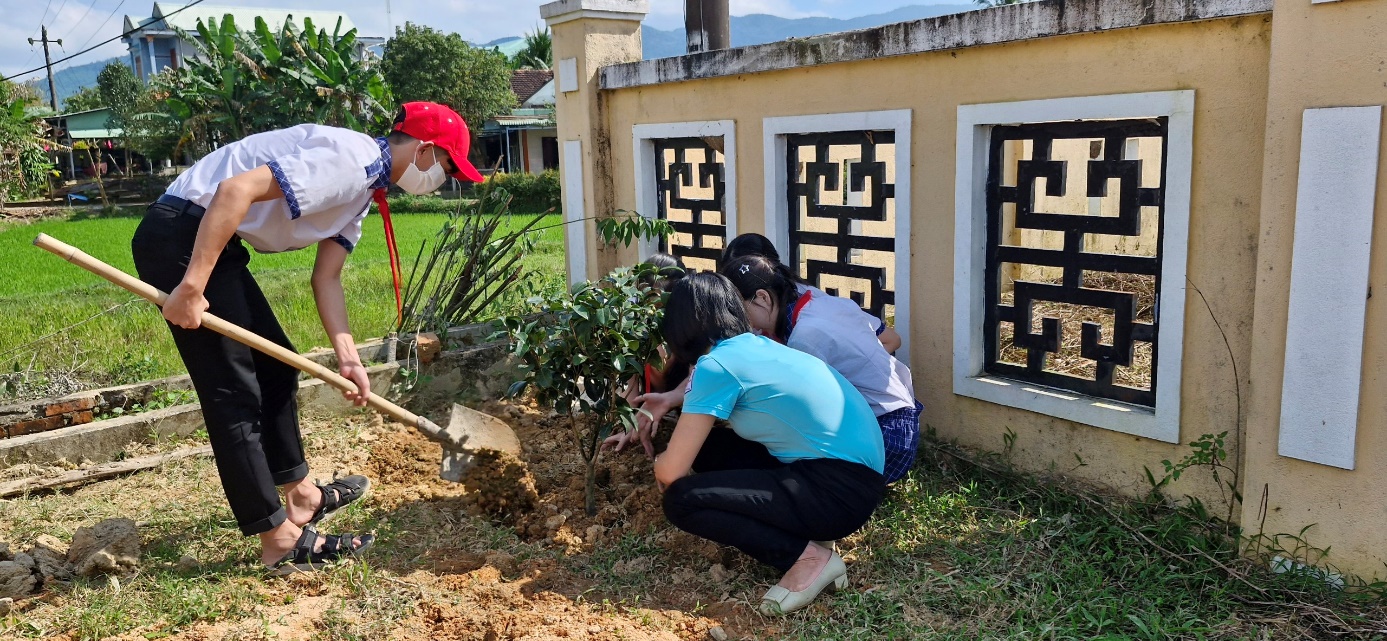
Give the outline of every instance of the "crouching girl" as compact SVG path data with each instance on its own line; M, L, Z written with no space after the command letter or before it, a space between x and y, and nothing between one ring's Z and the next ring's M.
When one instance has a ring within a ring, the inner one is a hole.
M722 272L732 283L744 300L745 312L754 330L800 351L817 357L845 377L866 399L878 421L885 445L885 476L888 483L895 482L906 475L914 461L919 442L919 416L922 408L914 396L911 373L907 366L887 352L877 337L879 320L865 313L852 300L828 295L817 289L798 286L788 267L765 256L745 255L725 264Z
M738 292L724 276L702 272L685 278L673 288L662 325L673 358L696 363L684 400L683 411L666 449L655 461L655 476L664 491L664 512L672 524L687 532L736 548L784 573L782 579L764 595L760 611L771 616L806 607L825 587L846 587L846 565L826 542L848 536L865 524L885 493L883 440L875 417L860 393L823 361L752 333ZM731 429L713 427L716 419L727 419Z

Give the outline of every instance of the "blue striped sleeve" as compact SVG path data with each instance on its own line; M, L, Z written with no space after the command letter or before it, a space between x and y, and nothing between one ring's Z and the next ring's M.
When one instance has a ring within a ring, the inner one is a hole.
M291 213L291 219L297 220L301 215L300 205L292 186L283 169L277 160L272 160L265 165L268 167L282 191Z

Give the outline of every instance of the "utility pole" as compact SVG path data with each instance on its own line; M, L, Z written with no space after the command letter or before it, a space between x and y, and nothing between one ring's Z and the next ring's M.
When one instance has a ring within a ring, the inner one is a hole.
M41 41L43 45L48 81L50 92L50 105L54 112L58 111L56 91L49 48L49 43L52 42L62 46L62 40L48 40L46 26L41 26ZM31 45L35 43L35 39L28 37L28 41Z

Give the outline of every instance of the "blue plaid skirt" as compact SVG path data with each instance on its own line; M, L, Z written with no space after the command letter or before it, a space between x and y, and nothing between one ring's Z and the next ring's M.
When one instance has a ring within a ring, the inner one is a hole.
M888 483L898 480L906 475L914 461L919 443L919 416L924 407L917 401L914 407L901 408L877 417L882 431L885 448L885 460L884 475Z

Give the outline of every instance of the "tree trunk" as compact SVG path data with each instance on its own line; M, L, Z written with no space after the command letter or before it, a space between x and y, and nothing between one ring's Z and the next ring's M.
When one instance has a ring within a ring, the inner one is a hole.
M596 460L596 456L587 460L585 496L585 508L587 516L591 517L597 515L595 491L596 478L595 480Z
M87 147L86 152L89 163L92 167L95 178L98 185L103 206L109 209L110 205L104 185L104 181L101 172L100 164L96 162L93 158L90 147Z

